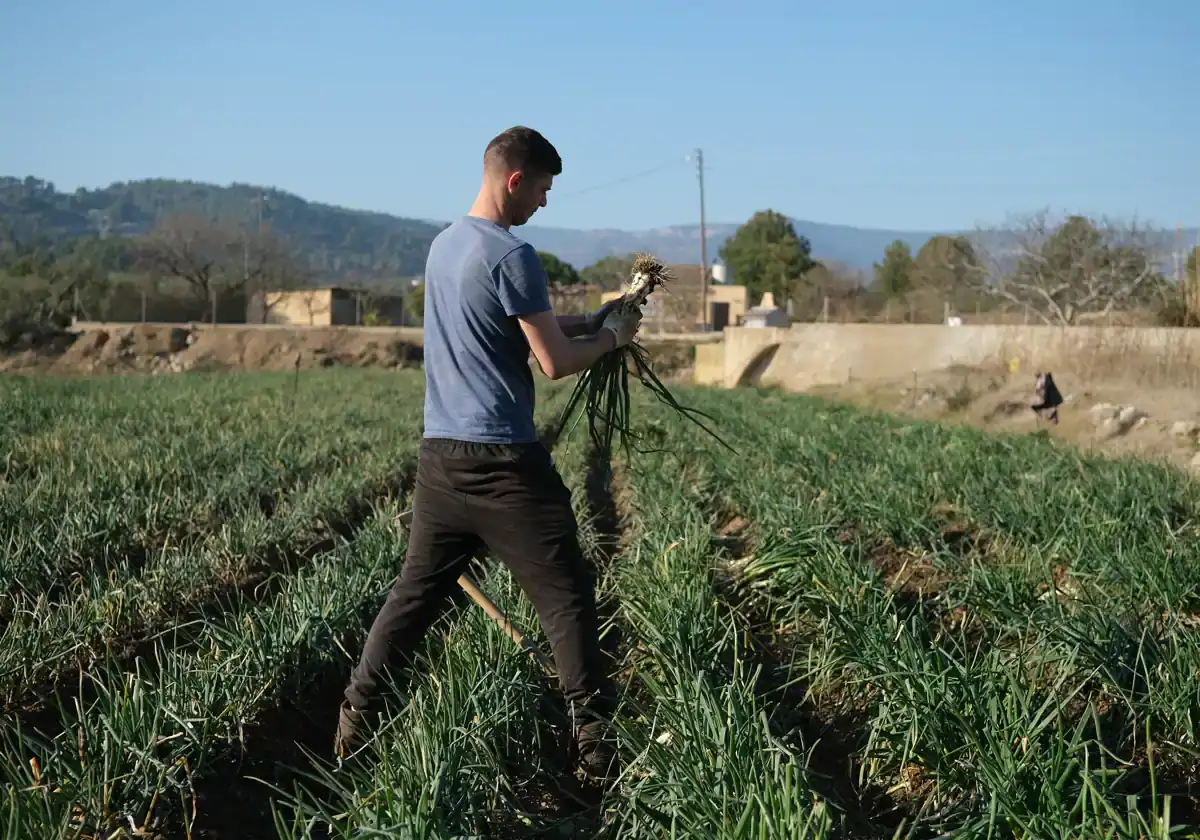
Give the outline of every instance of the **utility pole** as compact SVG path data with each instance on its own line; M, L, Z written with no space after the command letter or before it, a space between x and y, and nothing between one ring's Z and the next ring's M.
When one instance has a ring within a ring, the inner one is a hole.
M261 236L263 220L263 205L264 195L260 194L253 201L257 206L257 223L256 240L261 247ZM245 237L243 251L244 262L243 269L243 276L244 284L248 287L249 279L249 237Z
M243 294L252 296L249 279L249 236L244 236L243 241ZM257 230L255 235L260 254L260 266L261 264L261 239L263 220L263 202L266 196L260 193L253 201L257 204ZM262 283L263 278L259 276L260 286L257 294L261 295L261 302L263 309L263 323L266 323L266 290ZM214 324L215 322L215 303L214 305Z
M707 298L708 290L708 271L704 195L704 179L703 156L702 149L696 148L696 155L698 171L700 208L701 290L701 321L703 330L707 332L709 325Z
M1181 286L1183 279L1183 259L1182 228L1181 224L1177 222L1176 237L1176 241L1174 250L1176 280Z

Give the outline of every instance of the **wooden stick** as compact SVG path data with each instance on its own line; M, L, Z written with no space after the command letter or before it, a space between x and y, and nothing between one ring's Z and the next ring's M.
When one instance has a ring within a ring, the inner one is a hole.
M478 587L468 574L463 573L458 579L459 584L475 602L481 606L484 610L495 622L518 646L535 659L547 675L553 675L553 664L534 643L527 639L519 629L509 621L502 611Z
M536 660L546 674L553 674L553 665L549 658L514 625L509 621L503 612L478 586L467 572L458 577L458 584L517 645ZM395 520L408 529L411 525L413 513L411 509L398 515Z

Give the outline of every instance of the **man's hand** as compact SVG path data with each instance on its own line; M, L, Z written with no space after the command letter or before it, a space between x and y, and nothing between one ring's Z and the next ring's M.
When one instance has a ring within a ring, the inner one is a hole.
M602 304L598 309L589 313L586 317L587 328L590 333L595 333L601 328L609 314L623 302L624 298L623 296Z
M617 309L610 309L602 324L601 329L606 329L612 332L616 338L614 349L627 345L633 340L640 325L642 314L639 308L627 313Z
M556 316L559 325L565 335L569 338L577 338L596 335L610 312L622 303L623 298L618 298L602 305L597 309L587 313L560 315Z

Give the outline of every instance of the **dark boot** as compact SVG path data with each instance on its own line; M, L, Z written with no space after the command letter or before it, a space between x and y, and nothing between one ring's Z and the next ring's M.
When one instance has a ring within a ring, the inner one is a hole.
M579 726L575 739L577 755L577 766L586 778L593 782L604 784L614 782L620 773L619 757L616 746L611 737L609 724L602 720L592 720Z

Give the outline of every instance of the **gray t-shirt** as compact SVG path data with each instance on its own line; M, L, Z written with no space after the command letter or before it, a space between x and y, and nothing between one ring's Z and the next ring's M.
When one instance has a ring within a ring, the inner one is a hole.
M423 436L475 442L513 444L534 442L538 439L533 418L535 397L529 345L515 316L550 311L547 277L534 248L492 221L465 215L439 234L431 244L424 281L424 366L426 381Z

